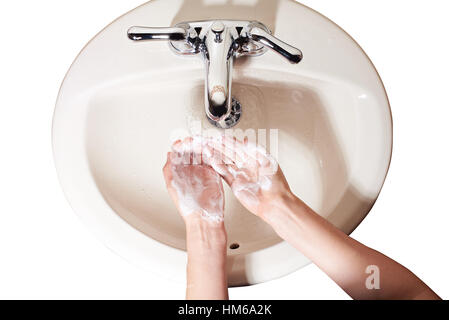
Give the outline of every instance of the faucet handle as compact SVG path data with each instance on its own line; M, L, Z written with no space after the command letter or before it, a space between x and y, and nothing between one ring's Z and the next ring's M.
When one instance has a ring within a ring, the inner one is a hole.
M261 44L266 47L278 53L289 61L290 63L295 64L299 63L302 60L303 56L302 52L298 49L288 44L273 36L268 32L256 25L250 25L247 32L250 39Z
M154 28L150 27L145 27L133 26L128 31L128 37L132 40L136 41L153 40L158 40L181 41L186 40L188 35L188 29L183 27Z

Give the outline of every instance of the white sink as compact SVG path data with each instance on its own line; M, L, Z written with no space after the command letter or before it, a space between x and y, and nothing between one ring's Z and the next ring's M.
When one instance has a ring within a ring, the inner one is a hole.
M323 16L293 1L263 1L241 0L236 4L223 5L224 1L154 0L121 17L106 28L87 45L72 65L62 86L55 111L53 132L54 156L62 185L74 210L108 247L130 261L155 273L174 280L184 281L186 257L184 225L166 191L161 170L175 132L195 129L200 122L203 129L212 128L204 115L204 70L200 59L175 56L164 42L132 43L125 33L131 25L171 26L180 21L208 19L233 19L256 20L265 23L279 37L302 50L305 59L298 65L290 65L271 52L259 57L238 59L234 67L233 94L242 104L243 116L236 129L278 129L278 159L294 192L320 214L348 234L356 228L372 207L381 189L389 167L392 145L392 122L388 100L382 83L375 69L360 47L341 29ZM226 206L226 226L230 244L237 243L240 248L228 252L229 281L231 286L255 284L283 276L308 264L308 260L276 236L270 227L246 211L227 189Z

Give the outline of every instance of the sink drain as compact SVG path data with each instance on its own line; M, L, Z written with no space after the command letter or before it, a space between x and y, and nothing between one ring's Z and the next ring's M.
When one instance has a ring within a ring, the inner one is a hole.
M230 245L230 249L233 250L235 250L239 248L241 246L237 243L234 243Z
M233 127L240 121L242 114L242 108L240 102L234 98L232 98L232 103L231 112L229 116L225 119L219 122L212 120L208 118L209 122L216 127L222 129L228 129Z

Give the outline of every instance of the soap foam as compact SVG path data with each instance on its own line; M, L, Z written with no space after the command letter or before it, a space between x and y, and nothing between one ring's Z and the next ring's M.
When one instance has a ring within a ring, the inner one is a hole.
M209 167L201 164L201 160L197 165L196 160L201 153L193 153L192 151L202 147L202 144L197 139L193 139L190 144L178 144L173 146L173 150L179 154L183 155L182 159L193 159L194 164L176 163L172 163L171 170L173 180L172 184L177 196L181 215L186 216L196 213L200 214L203 219L209 221L218 223L224 221L224 195L221 183L221 177ZM175 160L181 158L175 156Z
M177 183L173 184L178 195L179 205L183 215L187 215L199 212L204 219L217 222L223 221L224 203L224 197L222 189L217 195L209 195L207 199L200 199L207 186L203 186L203 180L197 176L189 176L189 172L195 167L191 165L211 166L216 177L207 182L218 184L222 183L219 175L224 177L230 174L233 178L232 189L235 195L243 197L254 206L258 206L260 191L269 191L272 186L272 179L278 170L277 161L267 153L266 149L253 143L238 144L231 138L223 136L219 137L215 136L211 137L194 136L188 140L174 145L173 150L184 159L188 158L191 162L177 165L173 167L173 180ZM232 151L236 155L231 158L222 155L224 149L227 148L227 155ZM216 147L222 145L223 149L219 149L217 154Z

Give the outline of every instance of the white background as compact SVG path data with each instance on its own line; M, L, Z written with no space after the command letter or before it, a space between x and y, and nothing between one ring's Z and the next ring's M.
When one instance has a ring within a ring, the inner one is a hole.
M175 283L168 283L131 265L104 247L81 223L66 201L59 185L53 163L51 145L51 125L53 108L60 84L69 66L83 46L100 30L120 15L141 4L141 0L40 0L0 1L0 4L0 267L0 298L65 298L183 299L185 288ZM447 1L383 0L303 0L305 4L329 17L355 38L373 60L384 82L390 97L394 119L394 153L391 169L381 196L370 215L354 233L354 238L382 252L408 267L444 298L449 298L449 204L448 184L449 176L449 80L449 5ZM312 265L282 279L251 287L231 289L231 299L348 299L347 295L316 267Z

